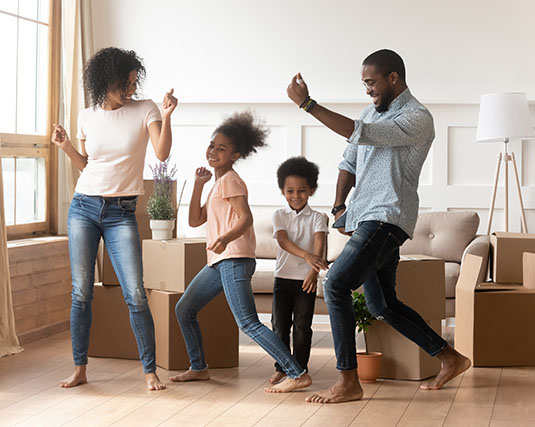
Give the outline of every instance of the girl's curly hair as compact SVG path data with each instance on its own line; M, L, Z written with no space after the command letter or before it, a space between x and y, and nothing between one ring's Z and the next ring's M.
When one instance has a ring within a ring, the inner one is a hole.
M83 73L83 77L84 87L90 98L90 104L95 108L102 105L106 99L107 93L110 89L116 89L126 92L129 84L129 74L133 71L137 71L137 83L139 87L146 75L146 71L141 58L134 52L113 47L109 47L99 50L86 64Z
M235 151L239 152L240 158L244 159L252 153L256 153L258 148L267 146L265 140L269 133L269 129L262 124L257 122L254 114L250 111L243 111L245 112L235 113L224 120L222 124L217 127L213 134L221 133L230 139Z

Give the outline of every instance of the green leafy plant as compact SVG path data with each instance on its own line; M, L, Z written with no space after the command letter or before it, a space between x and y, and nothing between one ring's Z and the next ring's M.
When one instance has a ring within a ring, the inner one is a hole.
M352 301L355 313L355 318L358 332L363 332L365 341L365 346L366 354L368 354L368 347L366 334L368 329L376 318L369 312L366 302L364 294L356 291L353 294Z
M169 158L163 162L158 162L154 167L149 165L150 168L153 174L154 184L153 192L147 202L146 213L154 220L171 220L175 218L176 214L175 207L172 201L173 184L175 180L176 168L176 164L169 170Z

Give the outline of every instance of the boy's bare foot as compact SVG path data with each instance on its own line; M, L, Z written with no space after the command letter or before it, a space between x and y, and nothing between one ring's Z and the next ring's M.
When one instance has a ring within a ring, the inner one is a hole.
M440 360L442 364L441 369L437 375L432 381L421 384L419 389L426 390L439 390L449 381L470 368L472 362L468 358L462 355L449 345L447 345L441 353L437 356Z
M87 383L86 370L86 366L84 365L82 366L75 366L75 371L71 376L64 380L60 382L59 386L62 388L71 388L83 384Z
M153 373L149 373L145 374L145 378L148 390L152 391L156 391L165 389L166 388L165 384L161 382L156 373L155 372Z
M310 375L305 373L299 377L294 379L290 378L286 378L285 380L278 384L271 387L268 387L264 389L265 392L274 393L286 393L294 391L298 389L308 387L312 382Z
M169 379L174 382L199 381L206 380L210 380L210 374L207 368L206 370L198 371L188 370L181 374L174 376L170 377Z
M282 372L277 371L270 377L269 382L272 384L276 384L282 380L286 375L286 374Z
M305 400L311 403L339 403L360 400L363 396L363 390L359 381L356 369L355 370L345 371L341 371L338 381L334 385L329 388L307 397Z

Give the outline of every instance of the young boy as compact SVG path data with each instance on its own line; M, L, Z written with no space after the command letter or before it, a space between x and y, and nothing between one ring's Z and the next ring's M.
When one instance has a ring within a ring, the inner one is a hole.
M273 330L290 350L290 330L293 324L293 354L301 366L308 371L307 366L310 354L312 333L311 327L314 310L319 269L327 269L327 261L323 258L328 227L324 215L310 208L307 202L317 188L319 169L317 165L302 157L293 157L282 163L277 170L278 185L288 203L287 207L275 211L273 217L274 237L278 243L273 296L272 319ZM280 366L275 363L276 372L270 378L270 383L277 383L286 376Z

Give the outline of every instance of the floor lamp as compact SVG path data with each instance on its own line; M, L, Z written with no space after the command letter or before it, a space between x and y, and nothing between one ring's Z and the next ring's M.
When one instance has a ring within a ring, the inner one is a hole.
M520 185L514 152L508 152L508 144L510 139L521 138L535 138L535 132L531 120L526 95L522 93L494 93L483 95L481 99L476 140L480 142L491 142L500 141L504 143L504 152L499 154L496 169L486 234L490 234L492 220L493 216L500 169L502 161L504 162L505 220L505 231L509 232L508 189L508 164L512 162L520 206L521 214L522 232L527 233L527 227Z

